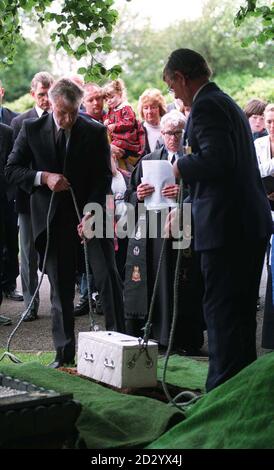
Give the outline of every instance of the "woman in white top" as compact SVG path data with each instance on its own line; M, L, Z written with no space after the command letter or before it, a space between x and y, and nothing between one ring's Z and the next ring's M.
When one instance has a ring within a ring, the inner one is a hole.
M146 89L139 98L138 105L138 113L142 122L143 127L145 131L145 147L143 155L147 155L155 150L156 144L161 135L160 120L161 118L167 111L165 99L159 90L155 88Z
M264 112L265 126L269 135L256 139L254 143L256 150L258 161L260 171L262 178L269 176L274 176L274 115L274 103L272 103L267 105Z
M265 126L268 132L268 135L257 139L254 141L261 175L267 191L271 206L272 211L272 215L274 215L274 151L274 102L266 106L264 114L265 122ZM274 278L274 240L272 236L272 241L267 253L267 266L268 274L266 291L262 335L262 347L266 349L274 349L274 303L273 298L274 286L273 282ZM273 182L271 181L273 177Z
M123 235L126 228L127 207L124 199L130 179L130 173L118 167L112 155L111 159L112 175L112 181L111 188L114 200L114 218L115 228L114 241L116 265L122 281L124 281L125 273L125 267L128 241L128 237ZM119 227L123 233L120 235Z

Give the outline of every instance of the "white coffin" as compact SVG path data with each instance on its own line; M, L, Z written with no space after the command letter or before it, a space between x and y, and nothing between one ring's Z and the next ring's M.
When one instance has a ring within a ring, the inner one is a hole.
M82 375L113 386L119 388L132 387L136 388L157 386L157 368L158 346L156 342L148 340L147 353L144 351L140 353L140 346L137 338L127 335L112 331L97 331L95 332L80 332L78 339L78 351L77 372Z

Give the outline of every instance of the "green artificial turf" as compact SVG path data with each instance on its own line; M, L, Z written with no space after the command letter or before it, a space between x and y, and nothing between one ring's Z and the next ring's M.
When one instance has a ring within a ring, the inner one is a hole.
M231 379L205 395L188 411L186 419L167 432L149 446L150 449L274 449L274 401L273 397L274 383L274 352L262 356Z
M37 362L43 365L47 365L54 360L55 354L54 352L44 352L40 351L36 352L14 351L13 350L9 352L23 363L28 362ZM3 356L3 355L6 350L0 348L0 359L3 357L2 361L1 360L0 364L8 364L12 365L13 364L15 365L7 355Z
M22 360L23 364L16 364L6 357L0 362L0 373L21 379L42 387L64 393L68 392L73 393L74 399L79 400L83 408L77 423L81 438L87 447L99 449L108 448L142 448L155 440L169 429L184 419L184 414L177 409L159 400L145 396L133 395L114 390L93 381L60 371L44 367L54 359L54 352L23 352L11 351L15 356ZM204 385L207 369L207 363L197 361L181 356L171 356L168 365L167 380L170 384L177 385L185 389L202 390ZM158 358L158 377L161 381L164 364L164 358ZM0 350L0 354L3 354L4 350Z

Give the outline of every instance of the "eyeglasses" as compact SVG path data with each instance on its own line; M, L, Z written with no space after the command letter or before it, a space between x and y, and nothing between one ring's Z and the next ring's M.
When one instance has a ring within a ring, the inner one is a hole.
M169 137L171 136L175 136L177 138L181 136L183 131L167 131L162 133L164 134L162 135L168 135Z

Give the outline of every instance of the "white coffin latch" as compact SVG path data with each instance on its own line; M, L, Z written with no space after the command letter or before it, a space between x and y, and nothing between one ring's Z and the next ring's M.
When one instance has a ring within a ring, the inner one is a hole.
M104 366L113 369L115 368L114 362L113 360L109 361L111 362L109 363L107 358L105 358L104 362Z
M92 353L88 354L89 353L85 352L84 359L86 361L94 362L94 355Z

